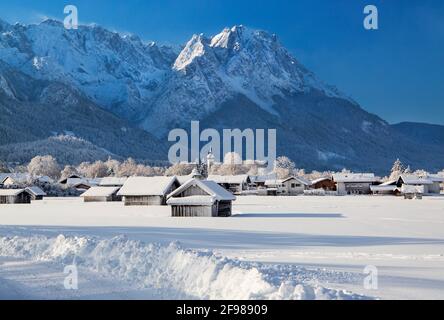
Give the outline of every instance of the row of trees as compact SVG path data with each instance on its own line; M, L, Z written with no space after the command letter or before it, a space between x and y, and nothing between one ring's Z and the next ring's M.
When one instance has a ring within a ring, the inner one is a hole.
M175 164L169 167L158 167L141 164L130 158L122 162L112 159L106 161L84 162L77 166L67 165L62 169L54 157L47 155L47 156L35 156L26 167L17 167L12 171L27 172L32 176L48 176L54 179L65 178L74 174L89 178L100 178L110 176L122 177L131 176L151 176L166 175L170 176L174 175L181 176L190 174L195 167L195 164L189 163L181 163ZM225 156L223 163L216 163L210 167L209 174L226 175L235 175L242 174L257 175L264 174L260 166L254 161L248 162L242 161L238 154L230 153ZM327 170L323 172L315 171L307 173L302 169L297 169L295 163L287 157L283 156L277 158L274 164L274 173L281 179L294 175L305 177L309 179L314 179L335 173ZM425 175L428 173L423 170L419 170L412 172L409 166L404 166L398 158L393 165L390 173L384 180L396 180L401 174L412 173L419 175ZM0 161L0 172L9 172L9 167ZM345 168L342 172L349 172Z

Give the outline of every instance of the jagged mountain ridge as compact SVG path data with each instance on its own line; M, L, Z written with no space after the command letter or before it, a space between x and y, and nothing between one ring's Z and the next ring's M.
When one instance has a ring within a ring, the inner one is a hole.
M357 103L333 87L324 83L295 59L283 46L275 35L241 26L225 29L215 36L194 35L181 50L144 42L135 36L124 36L97 26L82 26L77 30L65 30L60 22L49 20L36 25L11 25L0 22L0 58L13 68L40 81L61 83L78 91L89 101L146 130L165 142L166 132L175 127L188 128L190 120L201 120L203 126L219 128L274 128L278 130L278 153L289 155L301 166L311 169L319 169L348 167L353 169L383 171L398 157L414 166L436 169L444 166L444 142L440 140L429 144L424 144L362 109ZM0 87L8 96L8 87L0 77Z

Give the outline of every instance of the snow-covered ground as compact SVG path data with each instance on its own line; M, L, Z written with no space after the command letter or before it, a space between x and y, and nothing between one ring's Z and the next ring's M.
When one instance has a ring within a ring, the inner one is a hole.
M0 205L0 298L75 299L155 299L159 298L226 299L357 299L374 297L384 299L444 299L444 197L426 197L422 200L404 200L400 198L360 196L338 197L239 197L234 204L234 216L230 218L171 218L169 207L124 207L122 203L84 203L79 199L49 199L34 202L30 205ZM73 263L78 266L79 290L64 290L64 267ZM376 266L378 271L378 289L365 289L363 283L366 276L363 272L366 266Z

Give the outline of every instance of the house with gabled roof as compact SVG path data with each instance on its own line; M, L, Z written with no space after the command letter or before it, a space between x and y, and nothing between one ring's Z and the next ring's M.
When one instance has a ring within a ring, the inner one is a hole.
M191 179L168 195L167 204L172 207L172 217L227 217L232 215L232 203L236 198L233 194L222 187L214 181L208 180Z
M435 193L439 194L440 192L439 187L439 183L438 181L434 182L433 179L429 178L428 176L424 177L412 174L404 174L399 177L399 178L397 182L397 187L401 188L404 186L410 186L417 187L421 188L423 194Z
M221 175L209 175L208 180L214 181L222 187L234 194L239 194L243 191L248 190L249 186L252 182L249 176L245 174L243 175L229 175L225 176Z
M31 199L34 200L42 200L44 196L48 195L39 187L37 186L30 186L32 187L27 187L26 189L31 195Z
M27 204L31 203L31 199L32 199L31 195L29 191L24 189L0 189L0 204Z
M167 195L176 189L180 186L179 182L175 176L173 177L155 176L157 177L131 177L127 179L122 187L117 194L118 196L122 196L126 206L139 205L166 205L166 201Z
M336 183L338 195L352 195L371 194L371 185L377 185L381 179L372 173L338 173L333 175L333 181Z
M273 179L265 181L265 185L269 191L273 191L269 193L271 194L282 195L286 195L290 196L303 194L305 190L307 190L311 184L309 181L301 177L293 176L285 179Z
M89 189L79 196L83 198L84 202L102 202L121 201L122 197L117 195L117 194L120 189L120 187L107 187L94 186Z

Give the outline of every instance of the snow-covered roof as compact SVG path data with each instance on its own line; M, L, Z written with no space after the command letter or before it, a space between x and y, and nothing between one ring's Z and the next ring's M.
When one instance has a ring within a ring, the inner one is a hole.
M311 185L313 185L323 181L332 180L332 178L330 177L320 177L320 178L312 180L311 183Z
M209 195L207 196L195 195L197 196L181 197L172 197L167 200L167 204L170 205L187 205L192 206L209 205L213 205L216 200L215 197Z
M401 188L401 193L405 194L409 194L414 193L423 194L424 192L424 185L419 186L411 185L403 185Z
M427 178L433 182L444 182L444 177L439 175L428 175Z
M42 183L52 183L53 181L54 180L47 176L41 176L39 177L38 177L35 179Z
M82 194L81 197L108 197L112 195L117 192L120 188L121 187L107 187L101 186L103 187L99 187L95 186L97 187L92 187Z
M25 189L35 196L46 196L47 194L40 188L36 186L31 186L33 187L28 187Z
M364 182L375 182L379 181L379 178L377 177L372 173L336 173L338 174L333 174L333 180L336 182L340 182L344 183L351 182L349 183Z
M291 177L284 179L270 179L265 181L265 185L268 186L274 186L287 182L291 180L295 180L299 182L299 183L308 186L312 184L307 180L305 178L292 176L293 177Z
M381 185L373 186L374 185L370 186L371 191L394 191L398 188L397 187L396 185Z
M192 179L192 175L187 175L183 176L176 176L177 179L181 185Z
M126 181L129 178L125 177L103 177L99 183L99 186L123 186Z
M297 176L293 176L285 179L283 179L282 183L283 183L287 182L291 180L295 180L299 182L299 183L307 186L311 185L311 182L306 179L302 177Z
M127 179L123 186L118 193L118 195L125 196L141 196L145 195L160 196L164 196L168 191L173 184L178 181L176 177L171 177L158 176L154 177L131 177Z
M66 180L66 185L73 187L75 187L82 184L88 186L95 186L99 184L101 180L100 178L91 179L85 178L69 178L67 179Z
M214 197L214 200L221 201L232 201L236 199L234 195L219 185L215 182L210 180L204 180L192 179L187 182L177 189L168 195L168 198L171 198L181 193L185 190L192 186L197 186L205 192L210 196Z
M226 183L227 184L240 184L247 183L249 179L249 175L230 175L226 176L218 175L208 175L208 180L214 181L217 183L222 184Z
M400 178L403 182L404 184L413 185L428 185L433 184L433 181L427 178L421 177L414 175L401 175Z
M390 180L385 182L381 184L379 185L381 186L386 186L395 185L397 184L397 180Z
M23 192L25 192L25 189L0 189L0 196L16 196Z
M254 176L250 176L251 181L255 183L259 182L263 182L263 183L268 180L278 179L275 173L270 173L270 174Z

